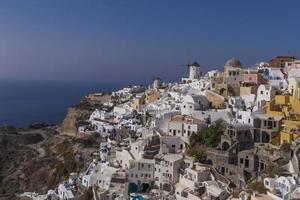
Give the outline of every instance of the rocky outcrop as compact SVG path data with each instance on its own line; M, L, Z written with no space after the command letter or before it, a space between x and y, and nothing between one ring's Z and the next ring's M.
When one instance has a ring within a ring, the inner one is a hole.
M96 98L91 98L92 94L90 94L90 95L86 97L78 104L69 108L66 116L61 126L61 134L66 135L77 137L81 137L80 136L78 132L78 127L83 124L85 124L87 120L88 120L91 113L96 109L101 109L102 106L104 102L106 102L110 100L110 95L106 94Z
M67 114L64 120L63 121L61 128L61 134L69 135L72 136L76 136L78 132L76 131L78 130L77 123L78 119L80 115L80 110L79 110L74 107L70 107L68 110Z

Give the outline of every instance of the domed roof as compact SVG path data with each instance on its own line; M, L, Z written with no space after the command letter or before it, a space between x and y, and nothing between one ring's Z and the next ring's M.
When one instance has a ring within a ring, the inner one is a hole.
M237 68L241 68L242 66L241 62L239 62L241 61L235 58L232 58L228 60L225 65L225 68L230 67Z
M197 64L199 63L195 61L194 63L188 64L188 66L191 66L200 67L200 64Z

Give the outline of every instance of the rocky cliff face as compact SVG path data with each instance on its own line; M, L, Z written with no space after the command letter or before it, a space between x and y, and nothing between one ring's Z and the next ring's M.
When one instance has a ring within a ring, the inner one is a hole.
M88 108L81 106L83 105L78 105L69 108L66 116L61 126L61 134L66 135L72 136L74 137L78 137L78 127L82 124L84 124L86 120L88 120L90 115L93 111L94 110L92 106L88 107Z
M102 107L103 103L109 101L111 96L107 94L100 97L96 97L98 98L96 99L90 97L92 94L91 95L90 93L89 98L85 98L78 104L69 108L66 116L61 126L61 134L66 135L77 137L79 136L78 133L78 127L83 124L85 124L91 114L95 109L100 108Z
M75 136L77 135L77 131L78 127L77 126L77 122L79 118L80 114L80 110L79 110L74 107L70 107L68 110L67 114L64 120L63 121L61 128L61 133L66 135Z

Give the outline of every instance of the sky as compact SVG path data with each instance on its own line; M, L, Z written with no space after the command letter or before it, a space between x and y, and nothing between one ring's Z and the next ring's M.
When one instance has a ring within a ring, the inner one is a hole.
M253 0L249 1L233 0L196 0L95 0L0 0L0 79L25 80L80 81L115 82L146 82L159 75L165 81L177 80L187 75L187 70L183 65L193 61L199 62L204 72L213 69L222 69L226 61L232 57L239 58L244 66L250 66L261 61L268 61L275 55L294 55L300 57L300 28L299 24L300 16L300 0Z

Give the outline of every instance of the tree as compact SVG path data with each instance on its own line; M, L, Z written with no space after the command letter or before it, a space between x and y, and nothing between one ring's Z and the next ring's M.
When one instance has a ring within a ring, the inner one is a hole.
M256 191L260 193L264 194L268 191L267 190L264 186L263 182L261 181L256 180L254 181L250 183L249 183L248 187L254 191Z
M219 143L221 139L221 136L223 132L224 128L224 123L221 119L216 121L209 127L205 128L198 133L191 136L190 142L191 146L193 146L197 143L204 144L209 147L216 147Z
M196 153L194 157L196 159L194 160L201 163L205 163L206 161L207 156L205 152L206 151L201 150L197 152Z

